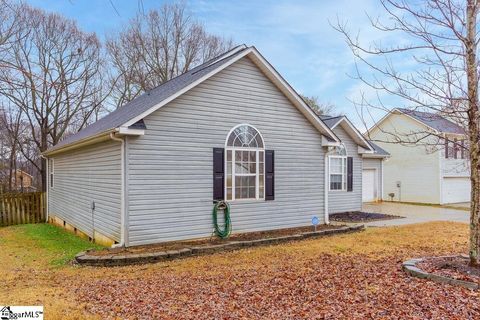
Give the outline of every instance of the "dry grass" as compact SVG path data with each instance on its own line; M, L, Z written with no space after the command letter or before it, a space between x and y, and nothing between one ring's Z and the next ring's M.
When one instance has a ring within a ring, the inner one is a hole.
M395 256L401 259L427 254L438 255L456 253L466 253L469 227L465 224L444 222L431 223L389 228L371 228L364 232L302 241L273 246L249 249L150 265L109 268L76 267L68 264L63 266L52 265L52 259L58 259L58 253L53 256L49 248L38 245L38 239L33 239L14 227L0 228L0 273L2 274L3 288L0 292L0 304L23 305L44 305L47 319L76 319L95 318L86 311L86 305L79 300L75 288L97 281L131 281L158 278L158 274L175 279L185 277L190 279L221 276L227 272L235 274L254 271L260 278L265 277L261 270L266 270L270 273L281 272L282 266L287 260L290 268L306 268L304 261L314 261L325 256L336 255L345 257L362 255L374 260ZM231 285L242 286L232 277ZM176 299L180 302L188 296L179 295Z

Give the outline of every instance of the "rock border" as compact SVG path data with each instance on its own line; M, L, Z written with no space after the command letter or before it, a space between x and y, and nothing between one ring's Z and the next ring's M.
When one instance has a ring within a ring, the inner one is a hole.
M417 259L412 259L405 261L402 265L402 269L408 274L414 277L431 280L438 283L454 285L473 290L480 290L480 285L474 282L459 280L452 278L431 273L429 273L417 267L417 263L424 261L424 258L415 258ZM437 258L451 258L457 256L443 256Z
M270 245L310 238L361 231L366 228L363 224L358 226L347 226L335 229L322 230L272 238L266 238L253 240L239 241L233 241L222 244L195 246L185 248L177 250L151 252L123 255L111 255L97 256L89 254L91 251L81 252L75 256L75 262L81 265L102 267L121 266L169 261L190 256L199 256L224 251L230 251L250 247Z

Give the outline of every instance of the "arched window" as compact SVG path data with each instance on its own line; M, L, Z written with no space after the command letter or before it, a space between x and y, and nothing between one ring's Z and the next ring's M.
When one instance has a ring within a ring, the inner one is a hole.
M330 190L334 190L345 191L347 188L347 151L343 143L334 149L329 157L329 162L330 184Z
M227 137L226 144L226 195L226 200L251 199L264 199L264 153L264 143L261 134L253 127L246 124L242 124L233 128Z

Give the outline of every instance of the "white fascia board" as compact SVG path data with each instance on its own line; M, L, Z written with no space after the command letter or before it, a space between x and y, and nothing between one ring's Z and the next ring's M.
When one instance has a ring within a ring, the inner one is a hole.
M323 134L328 136L335 141L340 142L340 139L335 134L313 111L290 85L275 69L253 46L249 56L252 60L270 79L287 97L312 124Z
M374 151L372 150L367 149L359 145L358 148L358 153L361 154L374 154Z
M239 60L248 55L252 60L289 99L316 128L323 134L338 142L340 141L338 137L323 122L293 89L278 73L270 64L254 47L250 47L228 62L213 70L188 86L177 92L173 95L165 99L136 117L123 124L121 127L128 127L147 116L198 85L214 75L218 73Z
M110 133L114 131L115 130L111 129L106 131L105 131L93 136L82 139L70 144L68 144L57 149L56 149L49 151L48 150L42 153L42 155L47 157L63 152L70 150L75 149L96 143L108 140L110 139L109 137Z
M361 155L363 156L361 157L365 158L382 159L390 158L390 155L381 155L373 153L365 153Z
M143 119L150 114L154 112L188 91L195 87L209 78L226 68L242 58L252 52L253 48L249 48L235 58L215 69L205 75L181 90L177 91L176 93L165 99L160 102L134 118L123 124L121 127L128 127L139 121Z
M122 135L128 135L141 136L145 134L145 130L143 129L127 128L129 127L120 126L122 127L117 128L115 131Z
M322 135L322 146L325 147L335 147L340 146L340 142L336 141L332 141L330 140L326 137Z
M343 123L347 124L346 125L349 130L346 130L350 135L353 139L354 138L359 146L359 153L374 153L374 149L373 148L368 142L365 138L357 129L346 116L343 116L332 127L333 130L337 125ZM364 147L363 148L365 151L360 152L360 147Z

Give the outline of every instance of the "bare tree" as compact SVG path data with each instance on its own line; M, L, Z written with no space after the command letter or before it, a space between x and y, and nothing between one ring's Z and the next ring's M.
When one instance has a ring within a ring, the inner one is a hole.
M39 152L45 151L49 146L57 144L64 135L80 129L88 123L92 114L101 106L105 96L104 87L102 83L102 61L100 43L95 34L89 34L80 30L74 21L65 18L57 14L48 13L23 4L16 7L16 31L9 42L9 48L0 55L0 98L9 105L18 109L21 114L23 122L28 125L28 133L22 136L18 144L20 151L42 175L42 188L45 188L45 179L46 163L39 160ZM31 153L32 145L37 152Z
M0 125L2 129L2 137L4 156L3 154L5 168L3 169L4 173L3 175L6 181L6 187L7 191L12 191L17 165L17 160L19 153L19 137L21 132L22 114L21 110L14 108L6 108L4 107L0 109Z
M318 97L316 96L307 96L301 95L302 98L306 103L317 115L323 115L321 116L329 115L333 115L331 116L337 115L335 111L336 107L334 104L330 103L326 103L320 102Z
M383 103L382 92L391 99L395 97L403 101L410 110L421 110L445 116L464 127L468 137L472 192L471 190L470 247L469 253L471 265L480 266L480 161L479 146L478 71L477 46L480 39L477 33L477 16L480 4L474 0L433 0L413 3L402 0L381 0L385 15L381 18L370 18L372 26L375 30L389 34L394 37L395 44L388 45L388 39L384 39L384 43L379 42L363 45L358 36L351 33L344 22L338 21L335 28L343 34L357 61L357 78L367 86L380 92L375 100L362 99L358 104L363 120L371 116L373 110L383 110L390 113L390 108ZM435 132L411 132L407 137L390 131L395 143L430 141ZM403 61L409 56L414 65L410 72L402 71L395 67L397 62ZM443 136L434 137L440 143Z
M153 88L220 54L232 47L232 41L208 33L203 26L188 13L184 3L176 4L165 4L158 10L152 10L146 14L138 13L125 30L108 39L106 45L110 60L114 71L111 75L111 80L114 88L112 96L113 104L117 107L121 106L142 93Z

